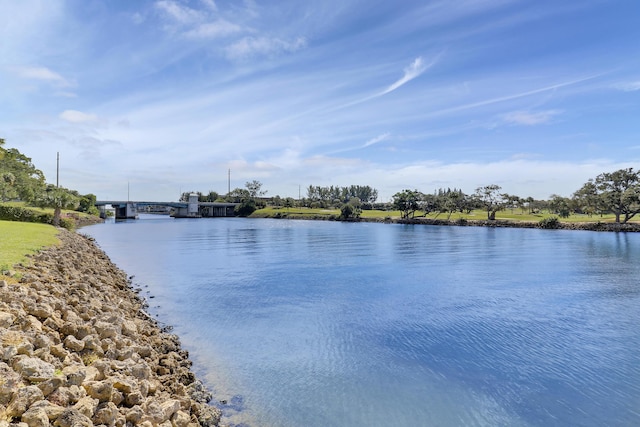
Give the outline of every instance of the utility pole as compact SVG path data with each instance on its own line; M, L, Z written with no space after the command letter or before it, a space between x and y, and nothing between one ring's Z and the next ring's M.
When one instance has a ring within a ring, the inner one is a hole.
M59 185L59 152L57 152L57 157L56 174L56 186L58 189Z
M230 167L228 170L228 196L230 193Z

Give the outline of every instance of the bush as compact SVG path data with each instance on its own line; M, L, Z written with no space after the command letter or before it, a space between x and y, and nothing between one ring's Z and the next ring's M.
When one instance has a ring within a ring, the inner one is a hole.
M51 224L53 220L53 213L43 213L22 207L12 206L4 206L0 205L0 219L10 221L30 222Z
M556 229L560 227L560 222L557 216L552 216L550 217L542 219L539 223L540 227L540 228L547 229Z
M71 231L75 230L76 223L74 219L72 218L60 218L60 221L59 226L66 229Z
M256 202L252 199L246 199L248 200L243 200L240 204L235 207L234 212L237 216L243 217L247 217L253 213L256 209Z

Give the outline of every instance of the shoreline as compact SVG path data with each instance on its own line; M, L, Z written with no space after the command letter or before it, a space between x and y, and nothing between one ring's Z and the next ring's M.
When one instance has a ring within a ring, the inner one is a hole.
M396 224L408 224L442 226L467 226L498 228L520 228L554 230L574 230L608 232L640 232L640 222L621 223L609 222L564 222L560 220L554 223L546 225L540 221L490 220L472 220L462 219L452 220L418 217L411 219L387 218L374 218L340 219L333 215L310 215L286 214L279 215L261 215L251 216L255 218L330 221L349 222L362 222Z
M33 263L14 267L20 283L0 282L0 426L81 426L104 425L114 426L137 425L149 427L162 426L219 426L221 411L208 404L212 396L190 369L192 363L186 350L181 349L179 338L163 329L145 310L147 304L132 288L128 278L89 237L59 229L60 245L45 249L30 257Z

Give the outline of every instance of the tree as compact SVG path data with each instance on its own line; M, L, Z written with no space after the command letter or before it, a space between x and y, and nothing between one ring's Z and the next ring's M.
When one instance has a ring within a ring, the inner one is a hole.
M602 201L598 193L597 185L591 179L586 183L577 191L572 196L574 203L580 211L591 217L593 215L597 213L602 214L605 209Z
M242 200L239 205L236 206L234 210L235 214L242 217L246 217L252 214L256 210L256 206L254 198L248 198Z
M97 199L96 195L90 193L85 195L78 195L79 201L77 209L80 212L84 212L93 215L99 215L99 211L95 205Z
M11 199L17 196L17 192L15 190L15 176L10 172L4 172L0 174L0 203Z
M504 199L502 194L500 194L501 187L497 185L493 184L477 188L475 191L475 197L480 205L487 211L487 220L495 220L495 216L496 212L502 209L504 205Z
M44 191L37 196L34 201L37 206L45 208L53 208L54 210L53 225L57 227L60 223L61 209L77 209L79 202L79 198L66 188L59 187L49 184Z
M423 194L417 190L410 190L406 189L391 196L393 200L392 203L393 207L401 212L401 218L406 219L414 218L416 212L420 207L420 203L423 198Z
M579 190L573 195L578 198L584 203L588 204L590 209L598 210L601 209L614 213L616 223L626 223L640 212L640 172L632 170L633 168L619 170L611 173L603 173L597 176L594 180L590 180Z
M360 218L362 211L361 207L362 203L360 199L356 197L352 197L350 200L341 207L341 213L340 218L345 220L356 219Z
M255 198L264 196L267 192L262 190L261 191L262 183L256 180L253 180L253 181L245 183L245 187L249 192L250 197Z
M288 197L284 199L284 201L283 205L287 208L287 212L290 210L288 209L294 206L294 199L290 197Z
M4 148L5 140L0 138L0 196L3 201L11 199L19 199L25 201L33 200L45 187L45 181L44 174L34 166L30 158L21 153L17 149L13 148L8 149Z
M240 203L245 199L251 198L250 194L248 190L239 188L235 188L225 197L226 201L230 203Z
M519 206L521 205L521 199L520 197L515 195L503 194L503 199L505 203L505 207L510 209L512 214L514 213L514 209Z
M562 218L568 218L571 213L571 200L567 198L560 196L556 194L552 194L549 203L549 210L553 213L557 215Z

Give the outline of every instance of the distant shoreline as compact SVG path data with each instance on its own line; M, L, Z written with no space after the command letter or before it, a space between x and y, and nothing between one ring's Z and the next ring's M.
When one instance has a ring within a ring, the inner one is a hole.
M345 220L339 219L332 215L308 215L290 214L283 212L280 216L265 215L258 215L252 217L279 219L295 219L329 221L387 223L444 226L468 226L498 228L520 228L537 229L560 230L574 230L608 232L640 232L640 223L636 222L623 223L607 222L564 222L560 220L552 224L546 225L541 221L487 220L475 220L459 219L453 220L424 218L424 217L409 219L389 218L362 218Z

